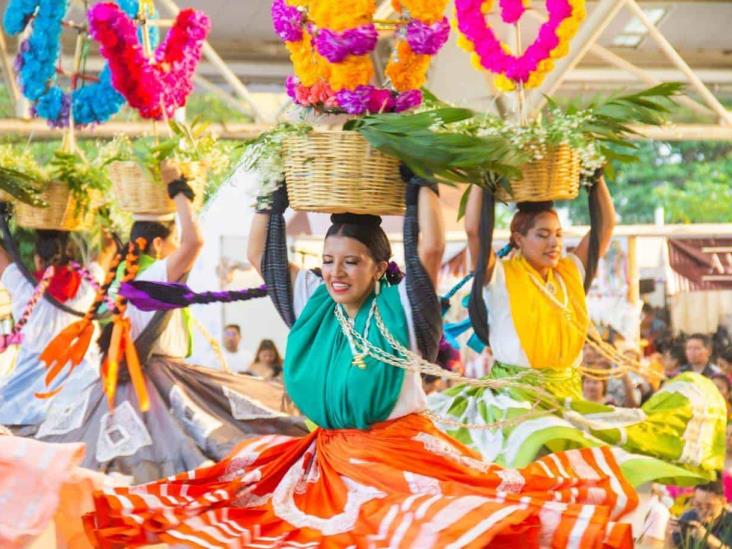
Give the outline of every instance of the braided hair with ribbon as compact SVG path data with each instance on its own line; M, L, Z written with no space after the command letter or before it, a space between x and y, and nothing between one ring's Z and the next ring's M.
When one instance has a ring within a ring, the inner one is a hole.
M125 363L142 412L149 410L150 402L143 375L142 368L131 332L131 325L129 320L126 316L127 300L119 294L116 299L111 323L105 327L98 341L102 356L102 367L101 374L104 393L106 394L110 411L114 409L120 365ZM135 279L139 268L140 255L146 246L146 241L141 238L129 243L125 263L122 283L129 282Z
M94 285L96 292L95 299L83 318L71 324L64 329L50 341L38 359L44 364L47 371L45 382L46 387L50 387L53 382L67 364L69 364L69 370L64 378L67 379L76 367L81 363L89 348L94 332L94 319L102 305L109 302L108 292L115 278L116 271L121 259L121 254L116 254L111 263L103 283L99 285L89 273L89 282ZM36 393L35 397L43 399L52 397L61 391L62 384L54 390L43 393ZM86 278L86 274L82 273L82 277Z

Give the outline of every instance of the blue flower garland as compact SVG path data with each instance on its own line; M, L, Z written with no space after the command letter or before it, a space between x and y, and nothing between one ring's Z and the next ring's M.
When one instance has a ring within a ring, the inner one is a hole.
M15 63L18 80L24 96L32 102L34 115L46 119L50 125L57 127L68 126L71 108L75 124L80 126L104 122L118 112L125 102L125 98L112 87L110 68L106 64L95 83L84 83L72 93L66 93L57 85L56 64L60 54L63 20L68 8L68 0L10 0L5 12L3 22L6 32L11 35L20 34L33 20L33 27L29 38L20 45L20 51ZM120 7L131 17L136 17L138 9L138 0L119 0ZM157 28L150 32L152 42L157 42Z

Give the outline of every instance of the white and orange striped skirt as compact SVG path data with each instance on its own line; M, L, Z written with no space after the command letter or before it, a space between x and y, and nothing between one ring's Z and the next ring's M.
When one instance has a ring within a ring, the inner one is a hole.
M95 494L95 512L86 516L86 529L98 547L126 547L157 542L201 548L278 547L416 547L545 547L632 548L631 526L619 521L637 506L637 497L607 448L582 449L549 455L520 470L510 470L482 461L480 456L438 430L426 416L415 414L373 426L370 430L317 430L302 439L271 435L248 439L218 464L140 486L111 489Z

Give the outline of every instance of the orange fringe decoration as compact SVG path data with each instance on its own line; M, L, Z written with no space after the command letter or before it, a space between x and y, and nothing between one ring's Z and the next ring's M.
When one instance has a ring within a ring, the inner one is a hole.
M66 327L49 343L40 356L40 361L44 364L47 371L44 384L49 387L63 370L66 365L70 363L70 367L64 378L68 378L76 367L81 363L89 348L94 331L93 318L101 306L109 289L115 278L117 268L121 260L121 255L116 255L111 264L104 281L97 292L94 301L83 318ZM36 398L45 399L53 397L63 389L63 383L55 390L43 393L35 393Z

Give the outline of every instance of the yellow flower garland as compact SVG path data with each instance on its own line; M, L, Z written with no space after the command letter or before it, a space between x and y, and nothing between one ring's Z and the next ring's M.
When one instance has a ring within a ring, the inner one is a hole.
M313 37L305 27L302 40L298 42L286 42L295 73L302 85L310 87L321 81L327 83L335 92L345 89L354 89L359 86L371 84L375 75L375 70L370 56L350 56L340 63L331 63L317 53L313 46ZM302 8L306 11L308 19L317 27L340 32L373 22L376 10L376 0L350 0L346 9L337 0L285 0L288 5ZM401 92L420 88L424 85L432 56L414 53L405 39L398 38L385 72L395 90ZM410 18L419 19L428 25L441 20L449 0L392 0L394 8L401 16L406 9Z

